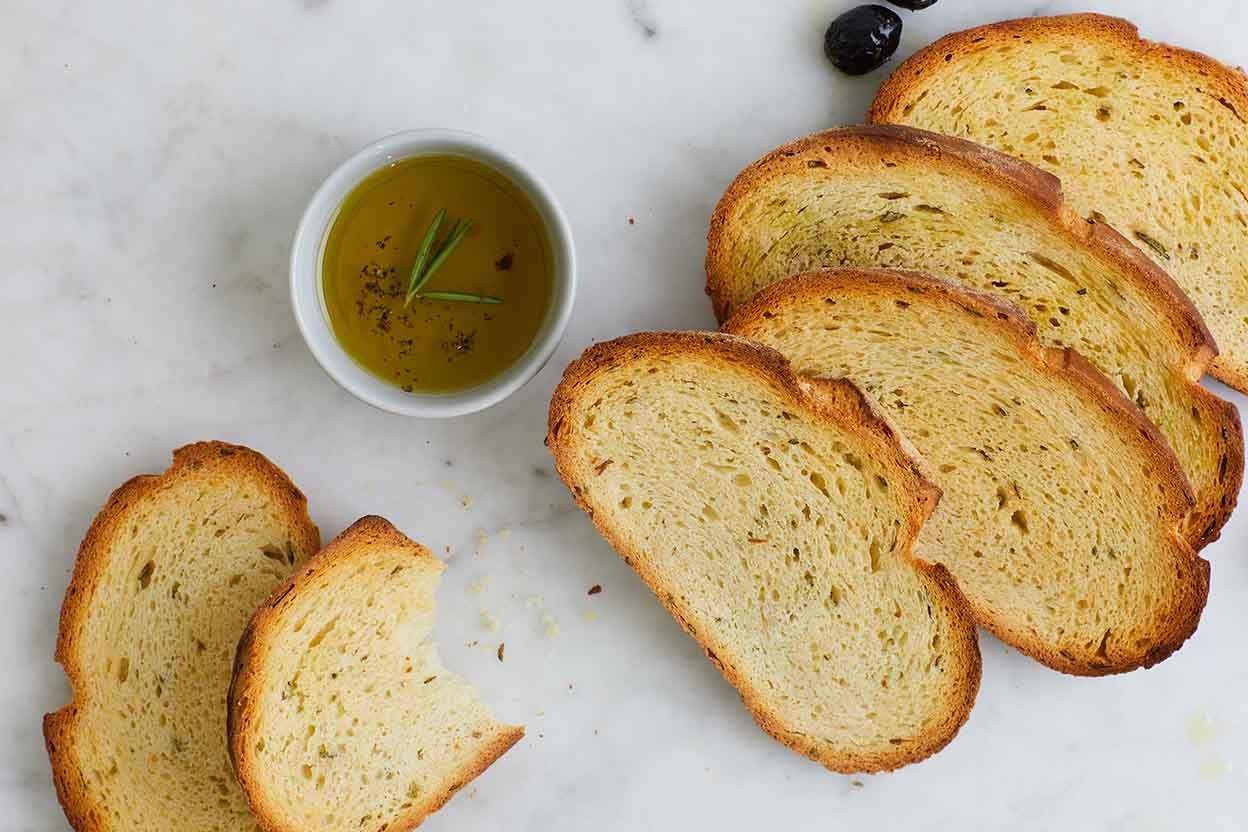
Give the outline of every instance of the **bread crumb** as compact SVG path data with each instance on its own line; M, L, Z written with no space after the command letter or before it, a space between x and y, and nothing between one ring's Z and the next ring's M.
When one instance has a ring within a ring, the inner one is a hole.
M543 628L543 634L548 639L552 639L558 636L560 632L558 624L552 615L547 612L542 612L541 621Z
M460 500L460 504L461 508L467 509L471 506L472 502L472 497L466 494L461 496Z
M589 588L587 594L591 596L597 594L601 593L603 588L600 584L595 584Z
M543 607L544 603L544 598L541 596L530 596L525 599L525 604L526 608L535 608L539 609Z
M495 632L499 630L500 626L499 620L488 612L483 609L479 613L482 626L487 630L491 632Z
M511 530L508 528L503 528L498 531L497 535L500 540L508 540L511 536Z
M496 654L499 662L504 662L505 643L499 643Z
M636 224L636 220L633 216L629 216L627 219L628 224L631 226Z
M592 623L597 620L597 614L595 611L586 609L582 614L582 617L584 621Z
M862 788L864 785L863 781L856 779L850 781L850 785L855 788Z
M490 581L490 577L489 574L483 574L475 581L468 586L468 592L472 594L481 594L488 585Z
M537 709L536 714L539 718L545 715L545 710L543 709Z

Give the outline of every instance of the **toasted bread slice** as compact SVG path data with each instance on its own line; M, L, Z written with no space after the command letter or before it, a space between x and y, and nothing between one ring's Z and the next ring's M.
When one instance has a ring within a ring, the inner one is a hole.
M1208 594L1208 564L1193 553L1180 531L1192 498L1176 458L1157 431L1103 375L1072 351L1043 347L1024 312L991 296L921 274L884 271L834 270L791 278L766 288L725 324L725 329L783 351L798 371L820 377L845 377L864 387L934 468L943 499L918 539L919 555L946 565L968 599L978 622L1003 640L1052 668L1082 676L1116 673L1154 664L1174 652L1195 629Z
M400 832L414 828L524 736L522 727L498 723L466 682L442 666L435 645L427 640L434 625L434 593L444 567L428 550L408 539L381 517L364 517L348 528L271 595L257 611L239 645L230 695L229 745L237 776L262 828L268 832L314 832L347 829L369 832Z
M1109 377L1161 430L1182 462L1196 496L1196 506L1185 521L1189 541L1197 550L1217 537L1237 499L1243 472L1243 439L1237 410L1197 383L1213 353L1213 343L1193 307L1168 276L1105 224L1088 224L1064 205L1058 180L1018 159L966 142L904 127L882 125L828 131L784 146L746 169L726 192L711 221L707 259L708 291L722 320L763 286L806 270L837 266L907 268L927 271L1012 300L1035 322L1041 338L1050 345L1075 348Z
M1176 279L1202 314L1219 347L1211 373L1237 389L1248 392L1248 142L1244 141L1248 112L1248 81L1242 72L1201 54L1143 40L1130 22L1094 13L1030 18L980 27L944 37L902 64L880 90L868 116L872 121L901 123L958 136L1016 155L1061 177L1070 204L1082 216L1113 225Z
M175 450L171 467L159 476L138 476L116 489L84 537L62 610L56 655L72 684L73 702L44 719L44 732L57 792L71 826L80 832L189 829L252 832L256 823L234 779L226 749L226 700L235 645L257 604L319 545L319 533L307 515L305 498L279 469L251 449L208 441Z
M761 727L778 741L838 772L888 770L923 759L949 742L968 715L977 691L981 666L976 635L964 600L943 568L914 560L910 544L939 498L907 446L852 383L799 381L780 354L745 340L704 333L648 333L595 345L567 369L551 403L548 439L559 474L599 529L733 684Z

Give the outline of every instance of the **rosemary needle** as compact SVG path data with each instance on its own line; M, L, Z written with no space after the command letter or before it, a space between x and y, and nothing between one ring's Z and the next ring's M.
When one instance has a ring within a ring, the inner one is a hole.
M502 304L503 300L497 297L485 295L451 291L432 291L419 293L414 297L421 299L447 301L483 304Z
M439 209L423 239L411 271L408 290L403 305L408 306L413 299L419 296L420 291L454 251L472 227L472 222L468 220L456 221L446 239L435 247L436 236L446 216L446 209Z
M428 278L425 268L438 230L445 217L446 209L440 209L435 216L421 243L418 253L411 270L407 295L405 301L405 306L409 304L415 294Z

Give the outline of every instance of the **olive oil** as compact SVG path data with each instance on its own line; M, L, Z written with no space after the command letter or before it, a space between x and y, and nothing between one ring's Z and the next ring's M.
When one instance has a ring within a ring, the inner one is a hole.
M442 393L463 390L489 380L515 362L532 343L549 309L553 288L553 255L542 219L526 194L507 178L482 162L458 156L428 155L399 160L369 176L348 195L333 220L323 248L322 281L325 308L337 340L355 361L374 375L409 392ZM445 211L444 235L455 221L471 221L471 228L421 290L467 298L488 298L502 302L481 303L408 297L410 274L423 240L440 209Z

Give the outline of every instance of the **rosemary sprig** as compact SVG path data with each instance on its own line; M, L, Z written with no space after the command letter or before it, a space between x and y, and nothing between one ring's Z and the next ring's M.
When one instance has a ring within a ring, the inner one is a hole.
M432 291L419 293L414 296L419 299L485 304L503 304L503 299L493 296L453 291Z
M446 216L446 209L439 209L423 239L411 271L408 290L404 302L405 308L414 299L421 296L420 291L433 275L446 261L472 227L472 222L468 220L456 221L450 232L441 244L434 246L437 234Z

